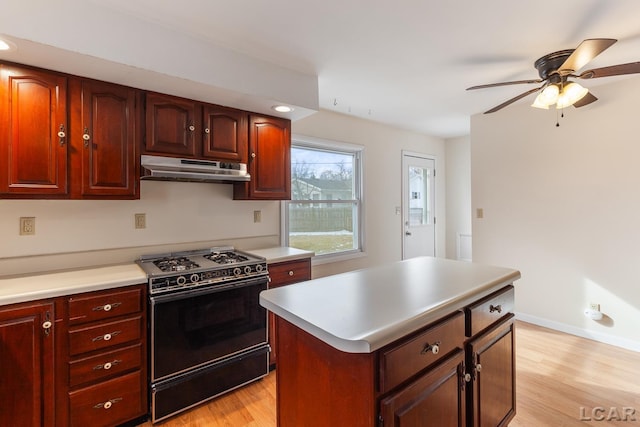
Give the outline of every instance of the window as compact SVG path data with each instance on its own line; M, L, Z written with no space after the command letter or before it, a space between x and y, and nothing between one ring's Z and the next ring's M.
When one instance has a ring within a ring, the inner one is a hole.
M312 138L294 136L292 140L291 159L291 201L284 201L283 218L283 240L285 245L314 252L318 258L325 258L362 252L362 177L361 168L363 147Z

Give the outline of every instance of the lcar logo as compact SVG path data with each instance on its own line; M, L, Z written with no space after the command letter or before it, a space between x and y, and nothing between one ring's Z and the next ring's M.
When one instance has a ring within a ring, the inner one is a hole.
M636 409L632 407L611 407L607 408L603 407L594 407L592 408L580 407L580 421L623 421L632 422L637 420Z

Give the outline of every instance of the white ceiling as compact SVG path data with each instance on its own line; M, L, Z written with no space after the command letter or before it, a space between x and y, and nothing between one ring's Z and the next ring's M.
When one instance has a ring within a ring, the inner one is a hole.
M469 134L469 116L482 112L534 86L511 86L467 92L465 88L473 85L510 80L538 78L533 62L547 53L576 47L585 38L615 38L619 41L586 66L585 69L621 63L640 61L640 3L636 0L575 0L551 1L475 0L449 1L417 0L254 0L87 0L105 9L163 27L168 33L184 35L307 75L317 75L319 107L441 137L452 137ZM629 76L587 81L582 85L592 88L612 80ZM519 102L533 102L533 95ZM582 108L598 108L596 103ZM86 0L65 0L72 3Z

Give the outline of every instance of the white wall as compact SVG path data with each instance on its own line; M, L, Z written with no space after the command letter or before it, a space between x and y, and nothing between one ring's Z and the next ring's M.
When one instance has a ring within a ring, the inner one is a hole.
M106 201L82 200L0 200L0 275L24 273L131 261L142 254L206 247L217 244L231 244L244 250L280 244L280 201L232 201L232 186L228 184L214 184L142 181L140 200ZM375 265L380 262L400 260L401 255L401 217L395 214L395 207L401 205L401 151L405 149L435 156L437 169L444 169L444 141L347 116L323 111L291 125L294 133L364 145L365 208L366 242L367 256L350 261L314 267L314 277ZM439 219L436 234L438 256L445 255L445 230L444 179L438 181L436 207ZM18 234L20 216L36 216L36 236L22 236ZM134 228L134 213L147 213L147 229L139 230ZM262 210L262 223L253 223L253 210Z
M470 140L469 136L445 140L446 168L446 258L457 259L457 238L458 234L467 235L472 235L471 214L471 187L470 164Z
M364 193L366 257L358 258L337 263L318 265L314 267L314 278L401 259L401 246L402 230L401 215L396 215L396 208L402 204L401 184L401 151L406 150L435 156L437 174L444 179L436 179L436 256L445 256L445 156L445 145L444 140L398 129L368 121L326 111L321 112L292 123L292 133L326 139L364 145Z
M273 201L232 201L232 184L222 184L142 181L140 200L0 200L0 275L21 273L132 261L140 255L175 250L202 248L217 244L232 244L242 248L252 248L278 244L280 204ZM36 217L36 234L32 236L19 236L19 220L21 216ZM134 213L146 213L146 229L134 229ZM262 222L253 223L253 210L262 210Z
M594 94L601 99L594 104L580 109L568 108L556 127L556 110L536 110L525 104L513 105L495 114L473 116L471 124L472 209L484 208L484 219L473 218L473 249L474 261L511 267L521 270L522 276L516 287L516 308L521 318L555 328L640 350L640 340L637 327L640 316L640 191L638 95L640 91L640 79L636 77L594 88ZM600 303L605 319L599 322L585 318L583 311L589 302Z

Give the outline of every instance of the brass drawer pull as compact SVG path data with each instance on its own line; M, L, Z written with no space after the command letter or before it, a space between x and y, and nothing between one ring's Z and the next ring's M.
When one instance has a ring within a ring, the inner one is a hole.
M490 313L496 312L500 313L502 312L502 308L501 305L490 305L489 310Z
M99 341L101 340L108 341L115 336L119 335L122 331L113 331L115 332L105 334L100 336L98 336L92 339L93 342Z
M94 409L110 409L113 405L115 403L119 402L123 400L123 398L114 398L114 399L107 400L109 401L99 403L93 406Z
M427 343L423 349L420 354L425 355L423 354L431 353L435 355L439 354L439 346L441 345L440 341L438 341L433 344L431 344Z
M93 370L99 370L101 369L108 370L122 362L122 360L120 360L116 359L111 362L107 362L103 364L94 366Z
M117 307L123 304L120 302L114 302L116 303L107 304L99 306L94 307L92 310L95 311L103 311L108 312Z

